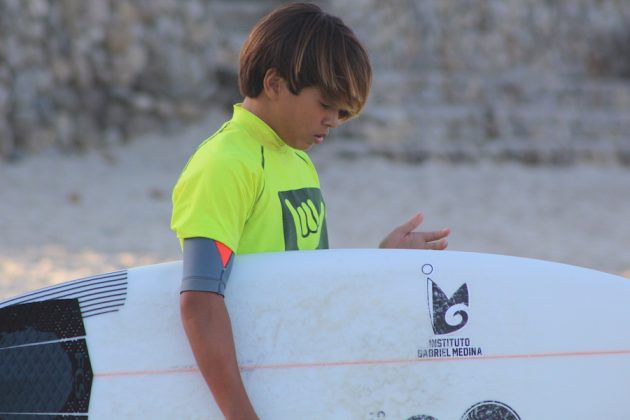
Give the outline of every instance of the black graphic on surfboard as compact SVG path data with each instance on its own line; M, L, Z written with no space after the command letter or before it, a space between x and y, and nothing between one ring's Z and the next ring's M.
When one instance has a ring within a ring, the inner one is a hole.
M498 401L484 401L474 405L467 410L462 417L461 420L520 420L519 414L506 404ZM414 415L406 420L438 420L432 416L426 415Z
M0 413L87 413L93 376L85 338L85 331L78 299L66 299L20 304L0 309Z
M497 401L484 401L474 405L465 412L461 420L520 420L519 415L511 407L504 403Z
M92 384L94 376L89 354L84 320L117 312L125 305L127 291L127 272L123 270L73 281L38 290L0 303L0 419L11 418L59 418L86 419L89 407Z
M431 278L427 278L429 310L434 333L440 335L451 333L461 329L465 326L468 321L468 314L467 310L469 303L469 297L467 284L465 283L449 298Z

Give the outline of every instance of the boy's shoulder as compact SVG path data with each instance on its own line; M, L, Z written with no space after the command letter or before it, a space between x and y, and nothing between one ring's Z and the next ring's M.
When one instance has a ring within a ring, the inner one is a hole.
M207 163L227 163L239 161L245 164L255 164L259 161L260 151L260 144L242 127L228 120L216 133L202 142L193 155L193 159L197 160L201 160Z

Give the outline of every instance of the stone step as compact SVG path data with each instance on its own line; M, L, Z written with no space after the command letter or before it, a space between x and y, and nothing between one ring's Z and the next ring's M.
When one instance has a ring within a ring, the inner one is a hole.
M246 35L258 19L282 3L278 0L220 0L212 3L211 8L216 24L220 30L229 31L230 35L239 34Z
M356 131L355 135L376 138L387 137L388 141L405 141L420 132L424 138L434 138L438 141L482 143L507 139L520 139L534 142L548 140L560 144L579 143L588 144L604 142L630 146L630 117L624 110L608 111L596 110L585 112L555 108L529 106L516 106L492 109L487 107L468 105L448 105L434 106L414 104L403 108L396 106L369 106L361 119L365 127L361 127L358 120L351 128Z
M371 102L387 104L403 104L408 102L433 104L450 103L493 103L549 105L593 108L591 107L625 109L630 113L630 80L615 79L603 80L566 80L541 76L537 79L531 75L527 77L503 76L492 78L476 75L445 76L440 74L434 74L410 76L402 73L384 72L384 75L375 75Z

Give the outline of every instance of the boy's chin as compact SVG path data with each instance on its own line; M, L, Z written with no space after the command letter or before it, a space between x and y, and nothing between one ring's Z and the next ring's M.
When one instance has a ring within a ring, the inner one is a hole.
M307 151L311 149L315 144L316 143L312 143L302 142L303 143L299 143L294 146L295 149L303 151Z

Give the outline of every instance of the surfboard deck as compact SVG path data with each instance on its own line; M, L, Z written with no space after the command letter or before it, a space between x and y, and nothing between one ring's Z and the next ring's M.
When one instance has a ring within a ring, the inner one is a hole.
M254 406L262 419L557 419L630 419L630 401L625 395L630 387L630 282L624 278L572 266L520 258L473 253L396 250L331 250L238 256L226 292L243 377ZM64 283L0 302L0 417L50 414L92 419L131 418L222 418L196 366L181 326L178 303L182 263L175 262L125 270Z

